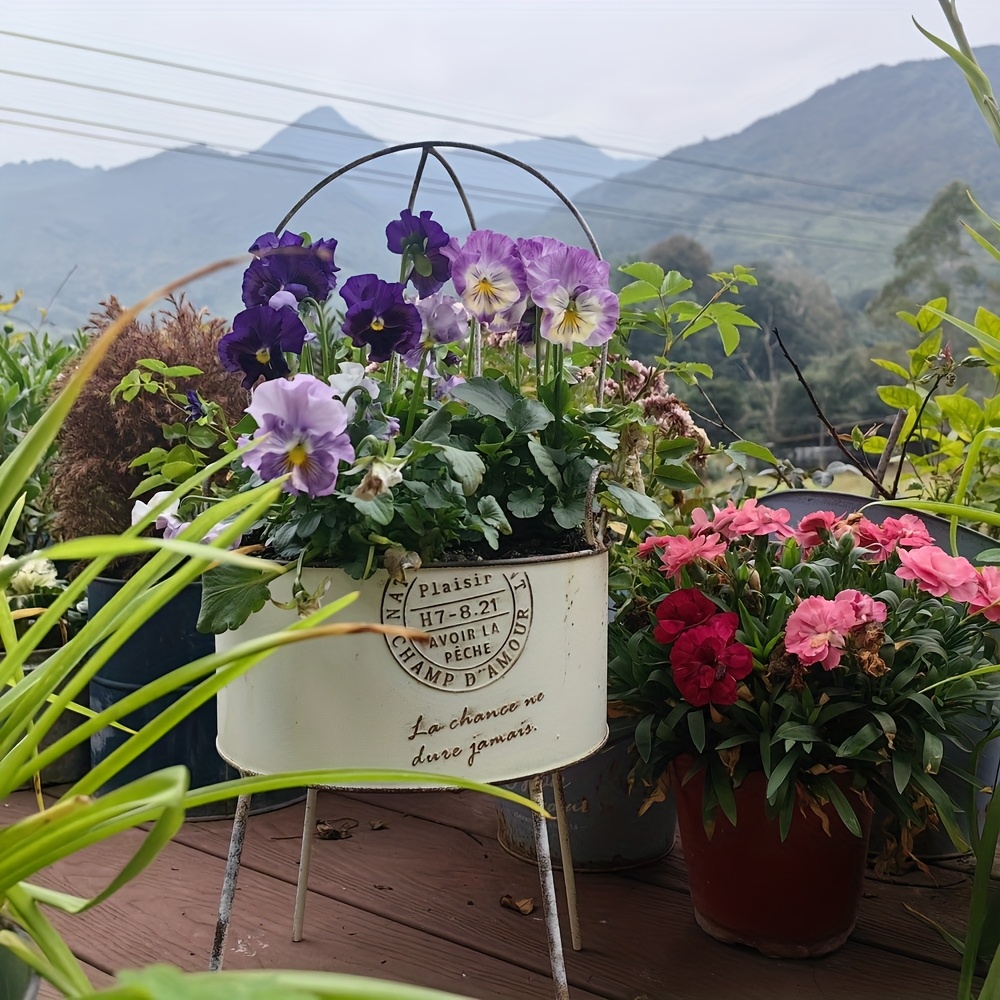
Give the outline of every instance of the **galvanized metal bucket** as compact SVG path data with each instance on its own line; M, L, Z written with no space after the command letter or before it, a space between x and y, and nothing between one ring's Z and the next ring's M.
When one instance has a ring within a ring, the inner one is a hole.
M383 570L360 584L338 569L304 569L302 583L312 593L331 581L325 601L356 591L360 596L341 617L345 620L412 626L426 631L431 639L424 645L399 636L364 634L315 640L277 650L218 694L218 752L247 774L335 768L388 768L458 776L488 782L506 781L562 768L595 752L606 740L607 624L607 552L586 551L556 556L422 567L402 581L391 580ZM217 637L218 650L289 626L296 614L270 603L238 629ZM271 587L277 603L291 599L292 582L290 573Z
M570 842L574 870L604 872L623 870L651 863L667 855L674 846L676 817L672 792L664 800L653 804L640 816L645 794L640 787L629 788L628 776L634 761L630 752L634 728L612 721L609 742L594 755L567 768L563 774ZM502 800L497 803L498 842L510 854L526 862L536 863L532 821L526 811ZM556 839L551 845L553 864L561 868L561 845ZM504 786L522 795L528 795L528 782L512 782ZM551 813L554 809L551 787L546 786L546 805Z

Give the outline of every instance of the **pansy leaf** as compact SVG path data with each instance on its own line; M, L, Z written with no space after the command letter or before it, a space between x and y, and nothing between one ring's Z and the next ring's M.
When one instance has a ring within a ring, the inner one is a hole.
M544 490L537 488L530 489L526 487L521 487L508 494L507 506L513 516L524 519L535 517L545 508L545 497Z
M454 398L459 399L475 407L481 414L505 421L507 413L516 401L515 396L495 380L477 377L454 386L450 393Z
M485 496L480 499L477 506L477 510L485 522L498 530L501 534L508 535L513 531L497 499L492 496Z
M202 576L202 602L197 627L199 631L217 634L239 627L254 613L262 609L269 599L269 582L274 578L274 574L232 565L222 565L211 569Z
M438 446L438 454L447 463L452 474L461 483L464 495L469 496L474 494L482 482L486 469L484 461L478 454L450 446Z
M528 448L537 466L542 473L557 489L561 489L563 484L562 478L559 468L552 456L550 450L534 438L530 438L528 442Z
M508 409L503 419L512 432L516 434L526 434L533 431L542 430L555 419L553 415L545 405L537 400L522 398L515 401Z
M380 525L387 525L393 520L394 508L391 492L371 499L362 499L352 496L345 498L352 504L365 516Z
M589 436L599 443L603 447L613 451L618 447L620 436L618 432L605 427L589 427L588 432Z
M568 498L559 498L552 504L552 514L559 526L567 530L577 527L583 522L585 511L584 501L582 497L573 496Z

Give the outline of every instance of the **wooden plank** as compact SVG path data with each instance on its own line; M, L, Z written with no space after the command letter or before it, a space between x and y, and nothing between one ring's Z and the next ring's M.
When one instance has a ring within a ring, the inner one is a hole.
M865 996L874 976L880 984L879 997L947 996L955 988L955 972L853 943L836 955L815 963L776 961L714 942L695 926L686 895L657 885L611 875L589 875L579 880L585 951L566 956L572 983L610 998L661 997L838 998ZM535 869L507 856L496 843L455 828L389 811L381 798L374 806L358 798L326 794L321 797L319 817L338 825L349 818L358 824L349 840L315 841L311 889L378 915L403 921L495 958L509 958L540 973L547 967L544 936L536 915L526 918L497 906L501 894L538 897ZM296 874L300 807L251 819L244 856L244 866L292 883ZM178 837L186 844L223 858L228 848L228 824L188 824ZM385 828L373 831L371 823L385 823Z
M226 968L290 968L336 971L419 984L477 998L549 998L553 989L547 976L452 945L433 935L351 908L319 893L310 893L305 941L293 945L290 939L293 895L286 883L245 868L241 873L226 956ZM55 915L54 922L86 960L114 970L161 961L192 971L207 968L224 865L203 853L173 842L151 867L100 907L80 916ZM39 882L64 891L90 895L107 883L142 835L132 831L54 866ZM598 1000L591 992L580 992L584 1000Z
M905 909L906 904L942 923L951 930L961 933L967 922L971 872L967 862L932 867L930 877L917 873L888 881L875 878L870 869L865 884L865 897L853 937L855 941L952 968L959 967L959 956L936 932ZM473 793L352 792L340 794L342 798L365 803L385 813L394 812L467 831L485 842L496 839L495 804L486 796ZM623 874L627 877L682 893L687 893L687 877L679 840L673 853L661 861ZM579 877L585 882L594 876L587 872Z
M115 978L107 972L94 966L81 962L84 971L92 985L96 988L105 988L113 984ZM62 1000L63 995L47 982L43 982L39 990L39 1000Z

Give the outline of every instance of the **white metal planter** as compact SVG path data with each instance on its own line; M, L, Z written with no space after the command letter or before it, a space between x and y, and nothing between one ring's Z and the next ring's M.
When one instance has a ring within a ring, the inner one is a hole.
M278 650L218 694L220 755L243 772L256 773L333 768L395 768L420 773L451 774L487 782L508 781L561 768L593 753L606 739L607 553L587 551L551 557L426 567L407 574L405 582L391 582L383 571L360 584L339 570L307 569L302 582L312 592L328 577L332 581L326 601L359 589L360 597L342 616L346 620L407 625L425 630L432 638L424 645L397 636L359 635L313 641ZM294 621L294 613L269 604L240 628L217 638L218 649L283 628ZM292 581L286 576L271 588L276 601L290 600Z

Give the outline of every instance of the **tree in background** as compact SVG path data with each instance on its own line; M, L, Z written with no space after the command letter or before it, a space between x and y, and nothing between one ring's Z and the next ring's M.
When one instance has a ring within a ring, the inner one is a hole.
M994 309L1000 304L1000 283L989 279L972 262L970 251L973 242L961 225L979 214L970 200L966 183L956 180L941 189L920 221L910 229L894 250L895 274L868 305L867 314L877 326L899 329L895 317L899 311L912 312L930 300L943 297L959 307L975 302Z

